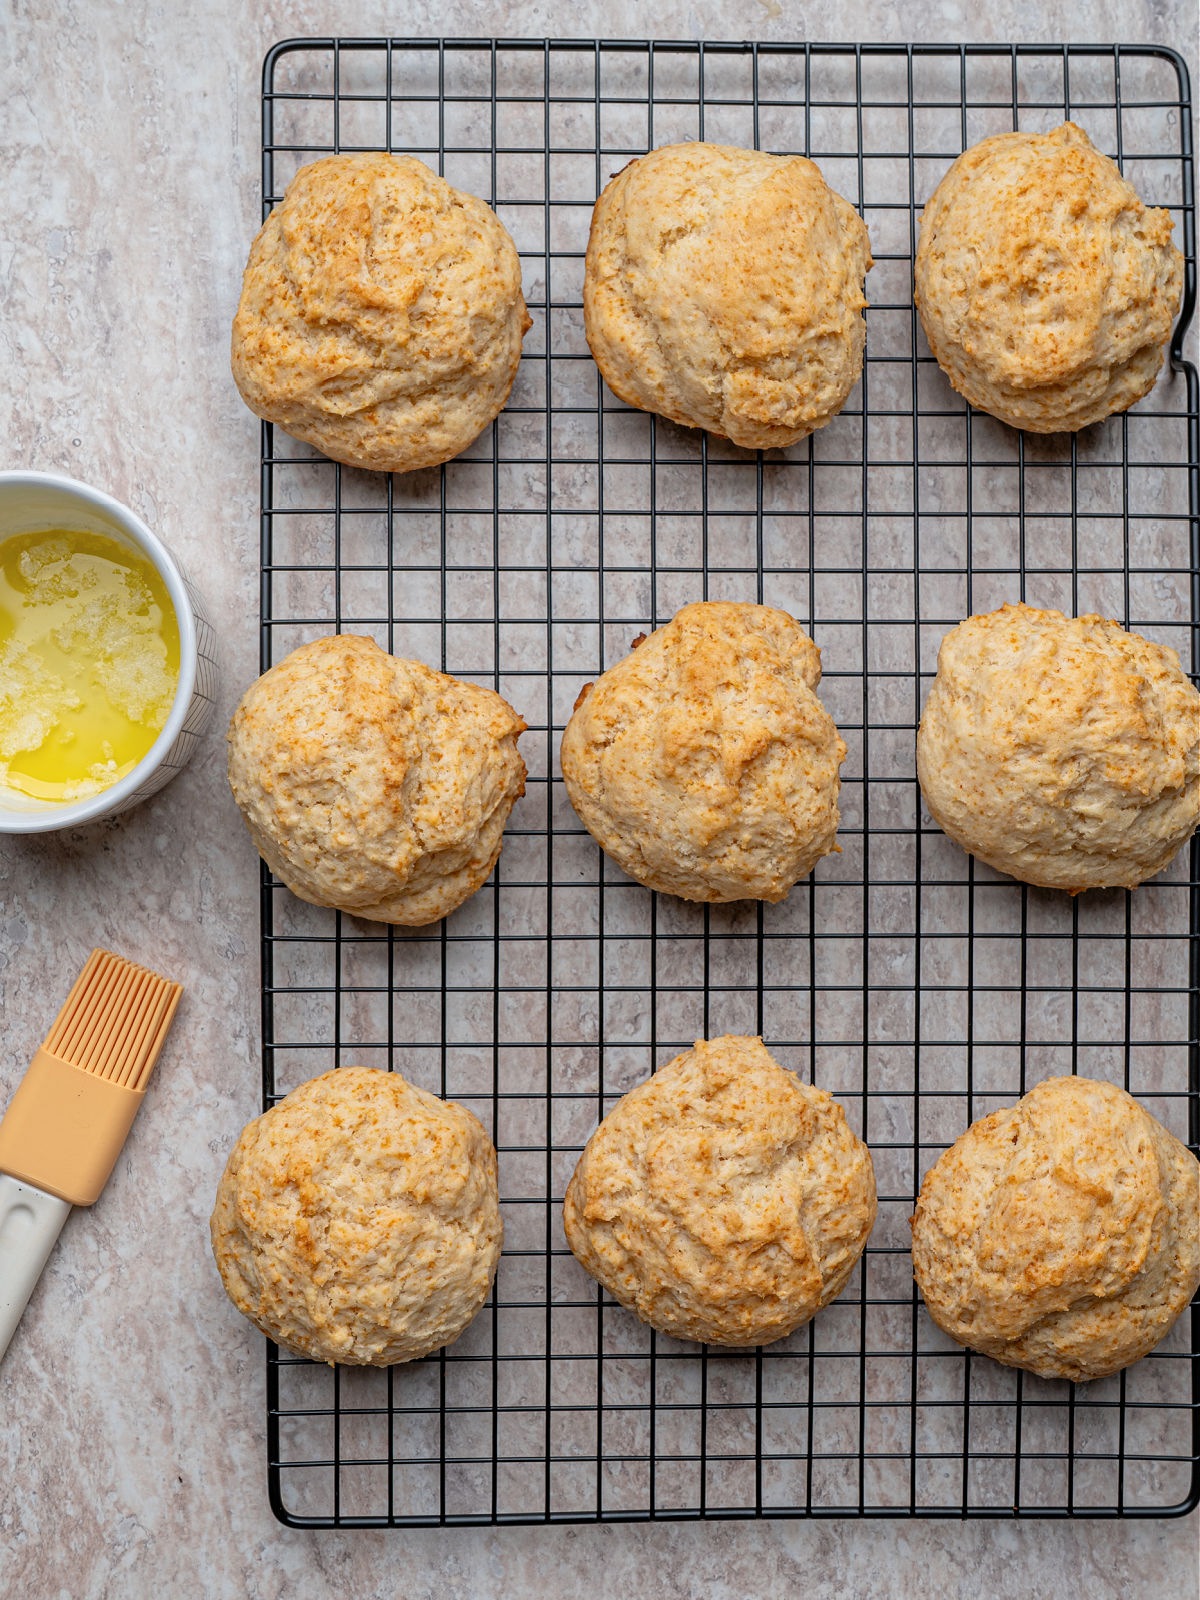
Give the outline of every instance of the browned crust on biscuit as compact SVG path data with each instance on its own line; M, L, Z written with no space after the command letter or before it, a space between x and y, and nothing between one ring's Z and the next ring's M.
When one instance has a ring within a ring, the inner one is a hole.
M527 725L495 692L388 654L367 637L341 635L300 646L250 686L234 714L228 736L228 780L257 848L274 874L301 898L373 920L420 927L448 915L486 881L501 851L504 826L525 785L526 769L515 743Z
M1078 1382L1109 1375L1141 1358L1165 1336L1200 1284L1200 1164L1182 1144L1127 1093L1108 1082L1063 1076L1044 1081L1015 1104L976 1121L925 1175L912 1224L914 1272L931 1316L953 1339L1009 1365Z
M700 1042L622 1098L589 1140L573 1175L564 1204L564 1225L570 1247L586 1270L640 1318L673 1337L737 1346L765 1343L789 1335L841 1292L865 1246L877 1209L871 1154L849 1128L841 1107L826 1092L807 1086L773 1061L759 1038L726 1036Z
M408 472L445 462L465 448L505 405L518 369L523 335L532 324L523 301L519 257L507 232L486 202L454 189L417 159L374 152L328 156L301 169L253 242L233 328L231 357L234 380L250 409L338 461L372 470Z
M819 651L804 630L785 611L736 602L701 602L686 607L605 673L580 699L563 735L560 755L564 781L574 809L598 843L626 872L649 887L697 901L718 902L749 898L777 901L824 856L837 848L839 769L847 748L814 691L820 677Z
M946 634L939 651L937 676L925 704L917 737L917 770L925 802L938 825L969 853L1024 882L1074 893L1095 887L1133 887L1164 869L1200 824L1200 693L1190 683L1174 650L1143 638L1096 614L1074 618L1021 604L970 618Z
M1152 388L1161 366L1183 287L1183 257L1172 241L1172 219L1167 209L1146 207L1112 160L1096 150L1083 130L1068 122L1050 133L1005 133L983 140L955 160L923 211L915 269L915 302L930 346L954 388L975 406L1018 428L1039 432L1076 431L1134 404Z
M212 1250L225 1287L235 1306L270 1338L299 1354L332 1363L388 1365L418 1358L456 1339L486 1300L502 1246L495 1149L480 1121L464 1108L409 1085L399 1074L348 1066L311 1079L246 1126L231 1151L219 1187L210 1226Z
M715 433L749 449L789 446L825 424L842 408L861 370L865 333L863 284L871 260L866 227L852 207L827 187L817 166L805 159L700 142L659 147L615 174L595 205L587 252L584 288L585 331L593 354L612 392L630 405Z

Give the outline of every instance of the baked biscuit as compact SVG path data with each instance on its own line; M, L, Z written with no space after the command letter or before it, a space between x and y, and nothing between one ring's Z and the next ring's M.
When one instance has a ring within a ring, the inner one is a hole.
M849 1128L842 1108L827 1092L805 1085L773 1061L759 1038L726 1036L698 1043L621 1099L588 1141L568 1188L563 1211L567 1241L580 1262L616 1299L658 1330L677 1338L746 1347L783 1338L840 1294L864 1248L877 1211L871 1154Z
M1106 1082L1064 1076L1043 1081L1015 1104L976 1121L925 1175L912 1224L914 1272L932 1318L952 1339L1008 1365L1022 1367L1041 1376L1083 1382L1113 1373L1144 1356L1165 1336L1200 1284L1200 1164L1181 1143L1127 1093Z
M634 878L651 888L696 901L722 902L748 898L778 901L836 845L840 765L847 751L832 720L813 691L820 679L820 652L796 621L783 611L750 603L704 602L688 605L582 692L561 741L561 767L569 798L584 824L606 853Z
M915 300L930 347L954 387L970 404L1017 428L1038 432L1075 431L1131 406L1153 388L1183 291L1183 257L1172 241L1170 212L1146 207L1112 161L1094 148L1085 132L1069 122L1048 134L1010 132L985 139L955 160L924 209L915 264Z
M468 1110L407 1084L397 1073L346 1066L308 1081L245 1127L227 1159L211 1220L211 1246L225 1287L236 1308L273 1341L316 1361L383 1366L416 1359L457 1339L483 1305L496 1272L502 1241L495 1148L482 1125Z
M408 472L447 461L462 451L503 408L517 372L523 336L531 324L522 298L519 256L508 233L486 202L454 189L415 158L377 153L331 155L301 168L253 242L232 331L232 371L237 386L250 410L340 462L379 471Z
M293 651L251 684L234 714L228 736L228 780L257 848L272 872L302 899L375 921L418 926L444 918L484 884L501 850L503 829L516 799L523 793L526 770L515 743L526 724L498 694L384 652L370 638L342 635L316 640Z
M1135 886L1165 868L1200 823L1200 695L1183 672L1176 653L1096 615L1073 618L1020 604L970 618L947 633L939 650L937 675L925 705L917 737L917 772L926 804L937 824L967 852L1025 883L1077 893L1092 887Z
M587 341L609 387L626 403L726 437L747 449L788 446L829 422L843 406L861 371L865 336L863 280L871 262L867 229L851 205L829 189L815 164L804 158L702 143L659 147L629 164L611 180L595 205L586 259L584 305Z

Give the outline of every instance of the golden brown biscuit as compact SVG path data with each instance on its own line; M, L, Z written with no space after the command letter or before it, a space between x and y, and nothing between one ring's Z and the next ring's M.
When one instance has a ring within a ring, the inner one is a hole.
M1090 887L1135 886L1164 868L1200 824L1200 695L1183 672L1177 654L1094 614L1077 618L1020 604L968 619L947 633L939 650L937 676L926 702L917 737L917 772L926 804L938 825L969 853L1026 883L1077 893Z
M373 470L406 472L444 462L461 452L504 407L516 375L524 332L531 326L521 291L520 263L511 238L487 203L452 188L415 158L378 153L331 155L300 169L253 242L233 326L232 369L237 386L250 410L340 462Z
M786 612L753 604L703 602L686 606L582 692L562 738L561 767L570 801L591 835L624 870L646 886L694 901L723 902L749 897L777 902L836 845L840 765L847 748L813 690L820 679L819 649Z
M748 449L787 446L825 425L843 406L861 371L865 335L863 286L871 261L867 229L851 205L828 188L818 168L807 159L702 143L662 146L628 165L611 180L595 205L586 259L584 306L587 341L609 387L626 403L719 434Z
M218 1268L232 1303L268 1337L302 1355L332 1363L386 1365L416 1359L456 1339L483 1306L494 1277L502 1245L495 1149L481 1123L466 1109L409 1085L399 1074L347 1066L311 1079L245 1127L229 1155L211 1219L211 1243Z
M975 1122L926 1174L912 1223L914 1272L932 1319L952 1338L1005 1364L1078 1382L1108 1375L1141 1358L1165 1336L1200 1284L1200 1166L1193 1155L1134 1099L1109 1083L1064 1076L1044 1081L1016 1103Z
M387 653L368 638L340 635L300 646L251 684L234 714L228 736L229 783L257 848L272 872L302 899L382 922L419 926L445 917L484 884L500 853L505 822L524 787L526 768L515 743L526 724L498 694Z
M1069 122L1048 134L1008 133L986 138L955 160L923 211L915 268L915 300L929 345L954 388L974 406L1015 427L1040 432L1075 431L1132 405L1152 389L1181 299L1184 260L1171 241L1172 223L1168 210L1147 208L1113 162L1094 148L1084 131Z
M791 1333L839 1295L865 1246L877 1210L871 1154L849 1128L842 1108L824 1091L805 1085L773 1061L759 1038L726 1036L698 1043L621 1099L589 1140L570 1183L563 1208L568 1244L585 1269L624 1305L658 1330L676 1337L739 1347L766 1343Z

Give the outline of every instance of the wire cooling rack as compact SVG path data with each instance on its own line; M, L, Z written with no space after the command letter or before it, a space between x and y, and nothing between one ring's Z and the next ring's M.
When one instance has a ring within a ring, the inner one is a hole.
M278 1517L300 1526L812 1515L1159 1515L1187 1510L1198 1497L1200 1321L1194 1308L1154 1354L1119 1376L1078 1388L1016 1372L957 1348L930 1323L912 1286L908 1221L923 1172L968 1123L1053 1073L1078 1071L1123 1083L1194 1148L1200 1129L1200 878L1196 845L1148 886L1070 898L1019 886L967 858L930 823L915 784L914 733L942 634L964 616L1013 600L1114 616L1200 663L1196 371L1181 355L1196 285L1191 115L1185 66L1170 50L1145 47L866 46L315 38L278 44L264 64L264 210L303 163L337 148L408 151L494 205L518 243L533 323L509 407L463 456L438 470L388 478L340 468L265 426L262 473L262 666L308 638L343 629L500 690L526 718L529 779L491 882L443 924L409 933L304 905L265 875L262 890L265 1101L337 1063L386 1065L478 1112L497 1142L506 1241L492 1300L460 1340L435 1358L387 1370L325 1368L269 1351L269 1491ZM604 388L584 342L580 292L591 205L612 172L653 145L693 138L809 153L868 221L874 255L864 377L840 417L800 446L759 456L624 407ZM760 1032L777 1058L835 1094L874 1152L880 1216L860 1268L839 1300L790 1338L750 1355L658 1337L599 1291L566 1249L559 1204L580 1148L614 1099L699 1036ZM604 860L571 811L556 770L557 741L579 688L685 602L705 597L771 602L798 616L823 648L823 697L846 739L840 855L830 857L780 905L699 906L646 892ZM1024 436L964 407L929 355L911 306L911 265L920 207L954 156L988 133L1052 128L1067 115L1083 125L1150 201L1169 206L1188 259L1184 310L1161 382L1133 412L1071 437Z

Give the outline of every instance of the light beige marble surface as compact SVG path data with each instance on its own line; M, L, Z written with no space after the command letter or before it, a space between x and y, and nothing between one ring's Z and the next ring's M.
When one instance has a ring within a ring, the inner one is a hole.
M0 1374L0 1595L38 1600L110 1597L535 1596L600 1593L634 1596L1059 1595L1178 1597L1196 1592L1197 1522L971 1524L839 1522L338 1534L291 1533L274 1523L266 1501L262 1340L229 1309L208 1258L207 1217L216 1178L235 1130L258 1109L257 863L227 800L218 737L201 760L139 812L71 835L0 844L0 1098L6 1100L70 979L93 943L106 943L186 980L188 996L148 1106L98 1207L73 1216ZM1008 37L1172 42L1195 62L1195 12L1190 0L996 0L986 7L922 0L902 8L866 0L850 10L829 0L662 0L652 9L624 0L567 5L541 0L412 0L404 6L136 0L5 0L0 10L0 136L6 187L0 258L4 465L68 471L129 502L179 552L205 593L224 648L224 710L257 669L257 429L227 377L227 333L246 245L258 222L259 63L274 39L325 32L803 38Z

